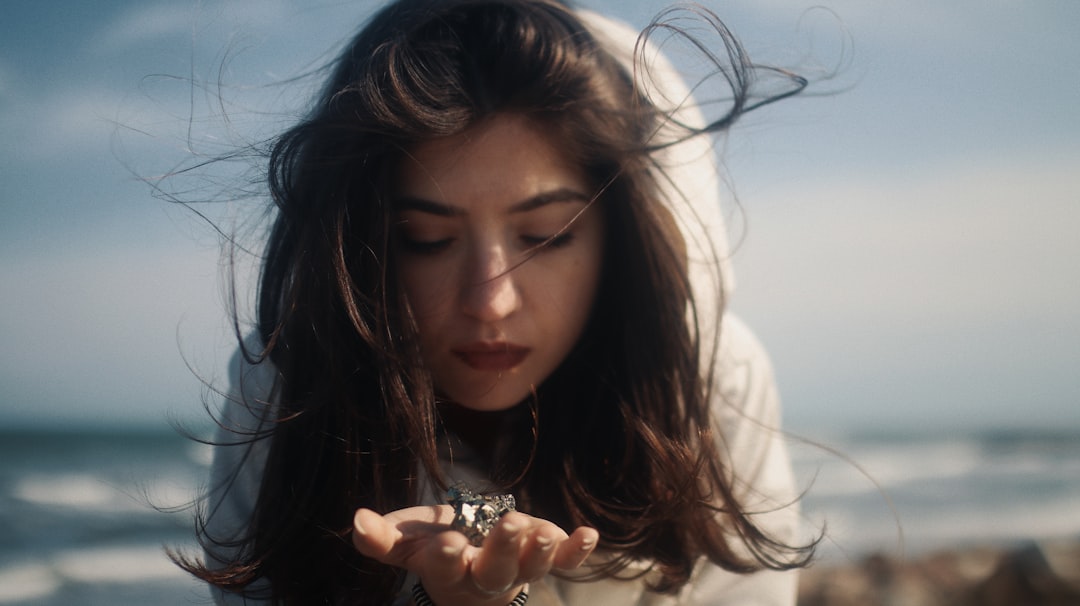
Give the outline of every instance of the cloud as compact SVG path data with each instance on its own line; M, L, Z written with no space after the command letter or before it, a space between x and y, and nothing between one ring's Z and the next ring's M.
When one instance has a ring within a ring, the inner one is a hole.
M196 248L181 238L173 238L171 243L155 248L134 249L119 242L107 247L83 247L78 254L37 254L7 257L0 266L0 282L18 286L0 292L0 306L6 311L0 319L0 381L5 387L5 396L0 402L7 423L17 419L89 420L164 422L168 410L184 413L198 410L201 388L200 380L184 367L187 358L201 378L220 382L230 342L218 274L217 250Z
M1079 394L1071 365L1080 355L1080 282L1074 278L1080 245L1073 232L1080 221L1080 151L1046 149L1041 156L1007 162L944 160L937 171L846 172L830 181L766 188L745 201L749 232L734 258L740 285L732 307L749 321L771 350L796 425L849 427L893 422L910 426L1011 423L1031 424L1080 423L1074 404Z
M0 108L3 104L12 102L15 97L16 79L15 72L7 62L2 58L0 58Z
M199 4L176 3L144 4L135 3L103 27L95 37L100 46L99 50L112 53L147 43L154 43L168 37L190 37L197 14L196 10Z
M283 0L226 0L214 2L142 4L133 3L104 26L95 37L101 52L115 52L142 45L158 43L168 38L183 38L198 43L208 40L217 42L226 41L239 35L260 37L281 36L288 40L296 25L296 18L303 10Z
M982 321L1037 313L1064 317L1080 306L1080 282L1062 279L1080 256L1080 243L1072 233L1080 218L1080 177L1075 170L1080 154L1065 152L1021 163L966 165L919 174L844 175L835 185L819 184L792 190L766 191L748 207L750 229L743 261L774 289L794 295L798 290L800 305L846 317L919 317L928 322ZM776 301L793 300L780 295Z

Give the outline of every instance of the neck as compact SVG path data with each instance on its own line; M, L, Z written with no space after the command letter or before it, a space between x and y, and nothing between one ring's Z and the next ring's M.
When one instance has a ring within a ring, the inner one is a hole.
M477 453L489 467L494 465L500 448L514 431L514 419L519 415L518 406L503 411L475 411L453 403L447 402L439 404L439 412L443 427L456 436Z

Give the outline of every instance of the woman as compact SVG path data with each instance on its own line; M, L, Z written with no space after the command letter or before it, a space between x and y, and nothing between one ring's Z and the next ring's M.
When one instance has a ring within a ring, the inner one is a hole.
M732 45L728 78L736 98L731 112L706 126L671 67L648 45L635 54L636 35L627 28L552 0L399 0L379 12L342 54L311 116L279 138L271 156L269 179L277 212L261 274L257 331L234 362L234 389L224 408L208 506L199 519L207 563L181 563L220 589L219 601L248 598L284 603L585 604L791 603L795 569L806 562L813 548L797 546L795 500L768 362L746 328L721 312L730 285L711 149L703 133L724 128L747 108L749 68ZM486 494L513 494L518 511L500 509L488 528L462 512L482 499L446 504L446 489L456 484Z

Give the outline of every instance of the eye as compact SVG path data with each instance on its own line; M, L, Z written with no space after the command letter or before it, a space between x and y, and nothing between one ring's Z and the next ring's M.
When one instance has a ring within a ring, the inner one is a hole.
M572 242L574 235L570 232L564 232L548 236L543 236L521 235L521 241L530 248L536 248L540 247L548 249L555 249L564 247Z
M403 236L399 238L400 245L404 252L422 255L434 255L447 249L453 242L455 238L447 238L431 241L414 239Z

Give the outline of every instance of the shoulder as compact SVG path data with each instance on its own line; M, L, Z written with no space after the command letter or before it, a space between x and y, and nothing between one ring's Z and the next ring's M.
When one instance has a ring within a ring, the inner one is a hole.
M713 401L713 412L722 419L752 418L759 423L778 429L780 424L780 406L772 362L763 345L745 322L732 313L724 313L721 322L720 343L713 368L716 396Z
M745 322L731 313L725 313L721 321L720 343L714 366L713 418L721 449L733 481L732 486L744 509L751 512L754 523L773 539L793 545L799 538L799 516L798 499L787 446L787 438L781 427L781 406L771 360L761 342ZM728 572L702 560L686 592L686 604L753 604L783 606L794 604L798 577L797 571L764 570L747 576Z
M794 516L797 498L787 445L788 438L781 426L781 407L772 364L763 346L747 325L733 315L727 314L723 319L720 346L714 371L715 375L712 403L713 422L721 453L733 478L733 488L743 501L744 508L761 511L772 511L772 515L759 516L760 520L768 519L774 536L790 540L796 527Z
M254 333L246 336L231 358L228 366L229 378L229 385L222 411L223 419L236 424L236 429L244 430L255 429L264 423L273 404L278 375L276 367L267 359L260 357L264 347L260 337Z
M269 361L258 362L248 353L262 350L258 338L250 335L234 354L229 364L229 388L222 391L222 404L216 419L218 426L214 440L214 449L208 498L208 514L205 531L212 542L225 543L234 540L246 531L257 498L270 445L270 431L273 423L274 391L277 371ZM211 560L228 561L232 554L207 553Z

